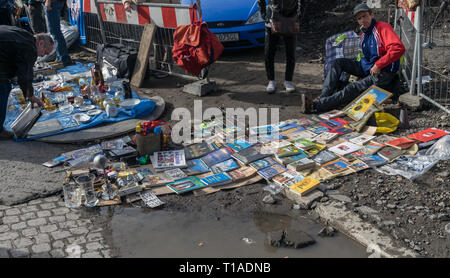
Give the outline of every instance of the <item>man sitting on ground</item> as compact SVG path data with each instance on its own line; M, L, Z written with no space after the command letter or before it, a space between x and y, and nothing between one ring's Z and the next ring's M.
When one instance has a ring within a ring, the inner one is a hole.
M6 139L11 137L11 134L3 130L3 126L5 118L9 94L11 90L11 79L17 76L19 86L23 92L25 98L27 98L30 102L35 103L41 106L43 105L42 101L34 95L34 91L32 83L33 79L33 67L38 56L42 57L52 52L54 47L54 41L50 35L43 33L34 35L23 29L13 26L1 25L0 28L0 139Z
M336 59L333 63L325 79L321 95L312 102L311 96L303 94L301 112L306 113L325 112L345 106L371 86L375 85L385 89L393 82L400 66L400 59L405 51L405 47L391 26L387 23L375 20L372 10L365 4L359 4L354 8L353 13L361 27L362 32L360 45L364 56L359 62L345 58ZM346 72L362 79L349 84L339 91L335 92L340 77L342 72Z

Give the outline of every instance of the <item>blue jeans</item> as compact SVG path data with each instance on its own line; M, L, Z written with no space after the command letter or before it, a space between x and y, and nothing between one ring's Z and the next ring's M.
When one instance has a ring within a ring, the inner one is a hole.
M66 3L62 1L57 0L51 2L51 10L49 11L45 9L47 14L48 26L49 31L55 40L55 44L57 59L57 61L61 61L64 65L71 64L71 59L68 53L66 42L60 28L60 20L61 12L64 7Z
M9 94L11 90L11 84L8 82L4 82L6 83L0 83L0 132L4 131L3 130L3 126L6 114L8 101Z

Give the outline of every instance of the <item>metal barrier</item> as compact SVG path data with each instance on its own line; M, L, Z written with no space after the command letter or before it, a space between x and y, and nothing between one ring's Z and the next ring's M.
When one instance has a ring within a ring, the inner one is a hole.
M162 72L187 78L192 78L174 63L172 58L173 38L173 33L176 27L180 25L190 24L192 20L197 20L197 5L189 5L154 3L140 3L130 12L126 12L120 0L98 0L98 7L101 17L98 16L96 5L94 0L83 0L83 10L86 36L87 40L87 48L95 50L98 44L103 44L102 31L104 35L107 43L121 43L125 45L129 45L138 49L145 23L153 23L157 26L149 61L149 67L153 70Z
M432 104L450 114L448 107L450 104L450 86L449 88L450 77L443 71L450 63L450 45L448 41L450 33L446 33L444 29L446 17L449 14L446 7L444 12L442 12L442 7L433 7L429 5L431 1L422 1L421 5L414 11L409 11L399 7L396 11L394 28L404 44L406 49L402 62L401 72L409 87L410 93L419 96Z

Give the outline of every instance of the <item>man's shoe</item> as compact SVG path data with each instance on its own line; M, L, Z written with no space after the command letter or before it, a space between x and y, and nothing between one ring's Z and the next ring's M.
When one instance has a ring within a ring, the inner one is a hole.
M270 80L272 81L269 81L269 83L266 89L267 93L272 94L275 92L276 88L276 82L274 80Z
M288 93L294 92L296 89L294 85L293 86L292 82L288 81L285 81L284 84L287 94Z
M13 133L9 132L5 130L1 131L3 132L0 132L0 140L8 140L12 138L13 137Z
M313 109L313 103L310 95L304 94L302 94L301 97L301 101L300 112L304 114L311 114Z

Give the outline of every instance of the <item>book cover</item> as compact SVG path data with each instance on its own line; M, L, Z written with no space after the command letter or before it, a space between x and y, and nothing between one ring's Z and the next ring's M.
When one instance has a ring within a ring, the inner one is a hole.
M242 166L244 167L239 168L228 173L228 174L232 179L235 182L243 180L251 177L255 175L257 171L254 168L246 166Z
M406 136L408 137L415 140L422 142L426 142L440 138L448 134L446 131L435 128L431 128Z
M122 139L116 139L114 140L110 140L101 142L101 148L104 150L123 149L126 144L125 143Z
M214 147L209 144L205 142L202 142L202 143L191 145L185 148L184 147L185 156L185 160L189 160L201 157L206 155L214 151L216 147Z
M334 118L333 121L339 123L341 125L345 125L350 123L350 122L341 118L337 117L338 118Z
M210 168L200 159L192 159L194 160L189 160L185 163L187 163L187 169L185 169L186 172L191 175L196 174L210 172Z
M181 169L177 168L173 169L172 169L164 171L164 173L174 181L182 179L187 177L187 176Z
M403 151L399 149L393 147L387 146L389 147L385 147L379 151L378 152L377 154L388 161L391 162L398 157L403 154Z
M371 141L373 141L377 142L377 143L385 145L387 143L385 142L391 141L396 139L398 138L388 135L384 134L379 136L378 136Z
M277 157L278 162L283 165L286 165L304 158L308 157L306 153L301 150L300 150L299 154L292 156L291 156L280 158Z
M334 129L330 130L330 132L337 133L338 135L342 135L353 132L354 131L350 128L344 126Z
M283 125L282 124L279 128L280 132L282 131L286 131L292 129L296 129L296 130L300 129L304 130L303 126L300 125L294 122L290 123L287 123Z
M321 125L325 127L326 127L331 130L337 128L338 128L344 125L344 124L341 123L337 121L333 120L329 120L324 122L319 123L319 125Z
M365 169L369 168L369 166L365 163L359 160L356 160L352 162L350 167L356 171L357 172L358 172Z
M329 132L325 132L313 138L314 141L319 143L321 144L325 144L331 141L337 137L339 135L336 133Z
M273 125L265 125L263 126L254 126L249 128L249 133L250 135L265 134L269 134L275 132L279 132L279 128Z
M315 166L315 162L312 160L308 158L302 158L302 159L295 161L287 165L287 168L292 170L299 171L307 169L309 169Z
M216 174L223 172L227 172L236 169L240 167L237 162L233 159L232 158L225 161L215 164L212 166L211 167L211 171L215 174Z
M218 186L227 184L232 183L232 178L226 173L221 173L213 175L200 179L201 182L207 186Z
M352 143L348 142L344 142L344 143L339 144L328 149L338 155L343 155L354 152L361 149L362 147Z
M367 135L363 134L355 138L350 139L349 142L356 144L361 146L365 144L374 138L375 138L375 136Z
M266 179L269 179L273 177L286 171L287 169L280 164L276 163L278 164L274 164L268 167L258 171L257 173Z
M357 159L358 159L358 157L365 155L369 154L368 153L361 151L357 151L341 156L343 159L349 162L351 162Z
M262 153L269 153L271 154L276 153L277 149L287 146L291 145L291 143L289 141L285 140L276 140L271 142L263 144L261 150Z
M279 140L287 139L287 136L283 135L279 133L274 133L270 134L262 134L258 135L257 139L259 143L264 143L262 144L268 143L272 141Z
M345 114L345 113L339 110L334 110L321 114L319 114L320 117L326 120L329 120L338 117L344 116Z
M341 159L337 159L327 163L322 166L323 168L332 174L336 174L346 170L350 167L350 163L347 162Z
M406 137L402 137L386 142L386 145L389 146L396 148L401 150L406 149L417 143L417 141L413 139L409 139Z
M374 154L376 153L385 146L385 145L378 143L374 141L370 141L363 147L362 151L369 154Z
M302 139L311 140L318 135L308 130L303 130L303 131L292 133L288 135L289 139L289 140L293 140Z
M305 150L305 153L310 157L315 155L326 148L326 146L321 144L315 144L315 146L307 150Z
M253 145L248 139L244 138L240 139L238 139L230 143L227 143L228 146L232 148L236 152L249 147Z
M325 119L322 118L317 115L313 115L311 116L305 117L312 122L317 123L323 122Z
M330 128L323 126L319 123L317 124L313 124L306 127L306 131L307 130L314 133L314 134L318 135L324 132L330 131Z
M154 160L155 164L152 166L155 168L161 168L180 167L184 167L186 166L185 155L184 150L177 150L175 151L169 151L155 152L153 156L154 156Z
M288 168L288 170L272 178L272 181L279 185L286 187L288 187L298 182L304 178L301 174L293 170L289 170Z
M316 144L315 143L311 141L306 139L301 139L301 138L299 139L291 140L290 142L295 146L303 150L307 150L312 148L316 146Z
M180 194L197 189L198 189L202 188L207 186L206 185L202 183L198 177L194 176L186 178L174 182L168 183L166 186L173 190L175 193Z
M270 156L259 160L257 160L249 164L249 166L253 168L258 171L259 170L266 168L278 162L272 157Z
M293 145L290 145L282 147L276 149L276 153L277 158L281 158L295 155L300 154L301 150L300 150Z
M316 122L311 120L310 120L305 117L304 118L296 119L296 123L300 125L304 126L308 125L313 124Z
M310 177L305 177L305 178L291 186L289 187L293 190L297 192L302 196L305 195L313 190L317 188L320 183L320 181L312 178Z
M232 154L232 157L240 161L245 164L248 164L254 161L265 158L266 157L271 156L271 154L267 154L261 153L261 146L262 145L259 144L252 146L235 153Z
M337 157L337 155L327 150L323 150L315 156L314 155L313 161L317 163L318 165L322 165L326 163L336 159Z
M375 167L383 165L389 162L377 154L372 154L374 155L368 154L362 156L361 156L360 155L359 160L360 160L367 164L370 167Z
M202 157L201 159L207 166L211 168L212 165L222 162L231 158L231 153L228 149L224 147L225 148L221 148L207 155Z

